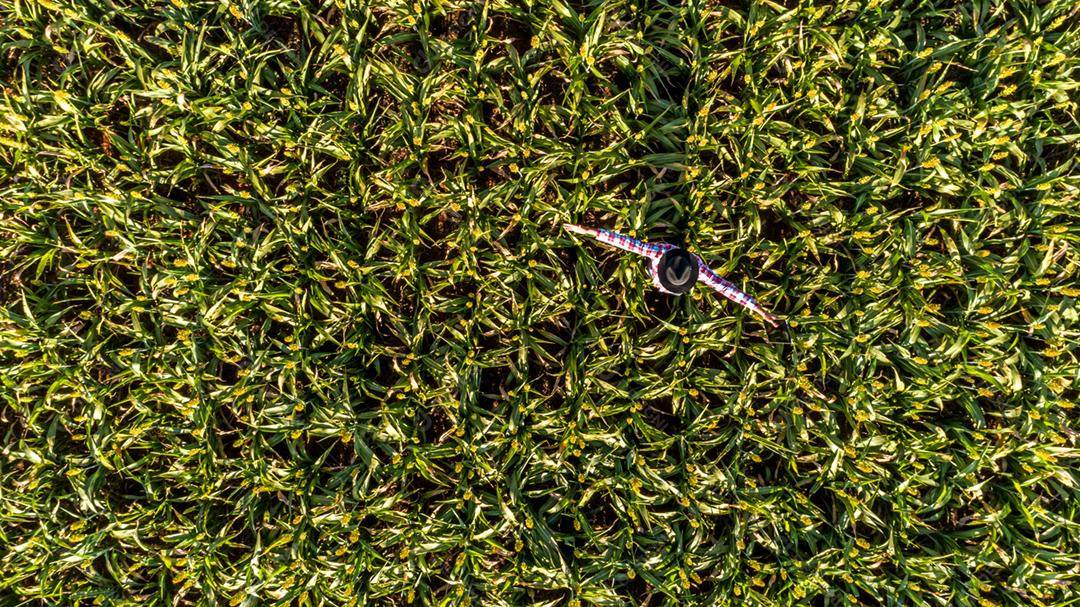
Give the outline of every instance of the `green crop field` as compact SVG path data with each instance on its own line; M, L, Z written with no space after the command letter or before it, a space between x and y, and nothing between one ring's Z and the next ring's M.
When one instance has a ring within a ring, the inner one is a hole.
M1076 0L591 1L6 0L0 3L0 605L408 606L919 605L1080 605L1080 5ZM665 296L650 283L647 261L561 229L565 221L685 246L788 323L776 329L702 285L685 297Z

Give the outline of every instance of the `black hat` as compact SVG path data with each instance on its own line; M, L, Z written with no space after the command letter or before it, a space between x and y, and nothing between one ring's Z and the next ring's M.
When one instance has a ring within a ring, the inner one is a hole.
M674 248L665 252L658 262L658 278L663 287L672 293L679 294L685 293L691 290L697 280L699 271L696 257L684 249Z

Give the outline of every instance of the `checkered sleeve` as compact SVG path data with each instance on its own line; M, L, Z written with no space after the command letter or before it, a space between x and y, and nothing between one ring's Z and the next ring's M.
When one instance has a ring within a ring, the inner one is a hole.
M715 290L730 300L755 312L760 312L762 309L758 303L748 295L740 290L735 285L721 277L714 272L698 256L699 280Z
M668 250L675 247L673 245L662 243L656 244L640 241L625 235L604 229L598 229L596 235L596 239L608 245L654 259L658 259Z

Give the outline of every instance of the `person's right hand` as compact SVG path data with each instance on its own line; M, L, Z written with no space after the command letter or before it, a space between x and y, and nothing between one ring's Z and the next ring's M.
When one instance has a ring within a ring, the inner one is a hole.
M571 232L584 235L594 235L593 230L586 228L573 224L565 223L567 224L563 224L563 228Z

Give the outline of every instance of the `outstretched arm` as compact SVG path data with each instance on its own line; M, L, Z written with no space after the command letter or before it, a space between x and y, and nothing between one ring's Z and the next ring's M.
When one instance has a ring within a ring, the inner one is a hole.
M703 282L730 300L748 309L757 314L774 327L778 326L778 317L766 311L751 297L739 289L733 284L718 275L706 266L699 256L698 260L699 270L699 280Z
M653 259L659 259L668 250L675 246L668 244L655 244L637 240L628 236L604 229L587 228L571 224L564 224L563 227L568 231L584 235L592 236L601 242L605 244Z

